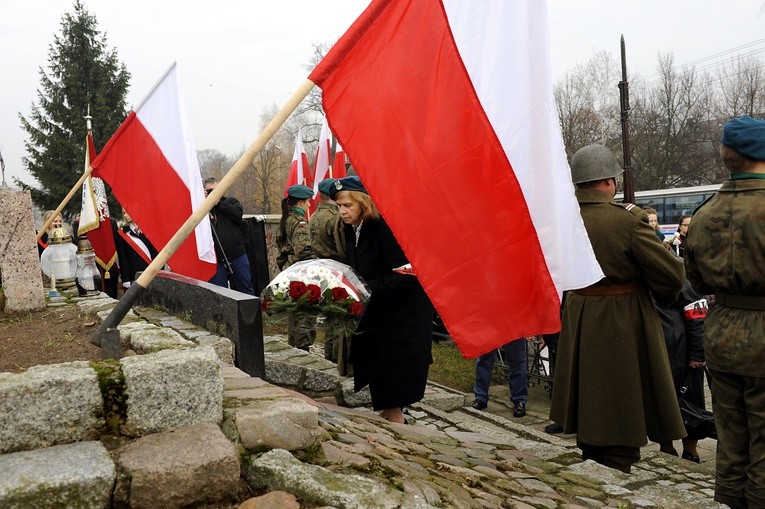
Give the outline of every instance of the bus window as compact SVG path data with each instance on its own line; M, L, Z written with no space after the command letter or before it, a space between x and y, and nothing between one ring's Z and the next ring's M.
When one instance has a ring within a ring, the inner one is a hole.
M693 194L695 195L673 196L669 196L665 198L665 213L661 224L672 224L677 225L681 216L685 215L689 215L705 200L705 195L701 194Z
M635 203L642 209L649 207L654 208L657 212L657 216L659 223L664 223L664 199L660 197L646 197L644 198L636 197Z

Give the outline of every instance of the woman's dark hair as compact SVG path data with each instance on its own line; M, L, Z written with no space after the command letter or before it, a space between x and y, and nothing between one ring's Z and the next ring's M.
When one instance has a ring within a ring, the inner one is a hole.
M693 217L690 215L682 215L679 220L677 230L679 233L680 229L680 224L681 226L684 220L688 219Z
M281 204L282 214L279 225L279 237L285 242L287 238L286 227L286 221L290 211L292 207L296 205L301 200L294 197L288 196L282 199Z

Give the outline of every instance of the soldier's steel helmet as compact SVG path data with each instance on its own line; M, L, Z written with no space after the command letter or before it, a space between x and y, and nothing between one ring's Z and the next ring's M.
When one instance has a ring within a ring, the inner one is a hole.
M576 184L620 176L623 171L618 162L617 158L614 153L603 145L596 144L592 144L579 149L573 156L570 164L572 177L572 182Z

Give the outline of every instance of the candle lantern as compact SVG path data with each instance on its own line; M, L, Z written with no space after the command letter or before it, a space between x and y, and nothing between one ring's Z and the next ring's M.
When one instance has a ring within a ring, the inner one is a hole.
M75 282L80 296L92 296L100 294L101 284L101 278L100 273L96 265L95 254L91 244L88 239L83 237L78 242L76 257L77 259L77 266L75 278Z
M43 251L40 261L43 272L54 281L58 289L65 289L72 288L75 284L74 280L77 266L76 252L77 248L71 242L72 238L64 228L55 228L50 231L48 238L48 247Z

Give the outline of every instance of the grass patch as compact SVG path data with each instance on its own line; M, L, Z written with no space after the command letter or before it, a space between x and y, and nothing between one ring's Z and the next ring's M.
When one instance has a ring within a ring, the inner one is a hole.
M428 377L430 381L467 393L471 392L475 379L475 370L476 360L464 358L457 347L448 342L434 343L432 348L433 363L430 368ZM492 379L492 384L498 384L502 385L506 383L499 363L495 363Z

